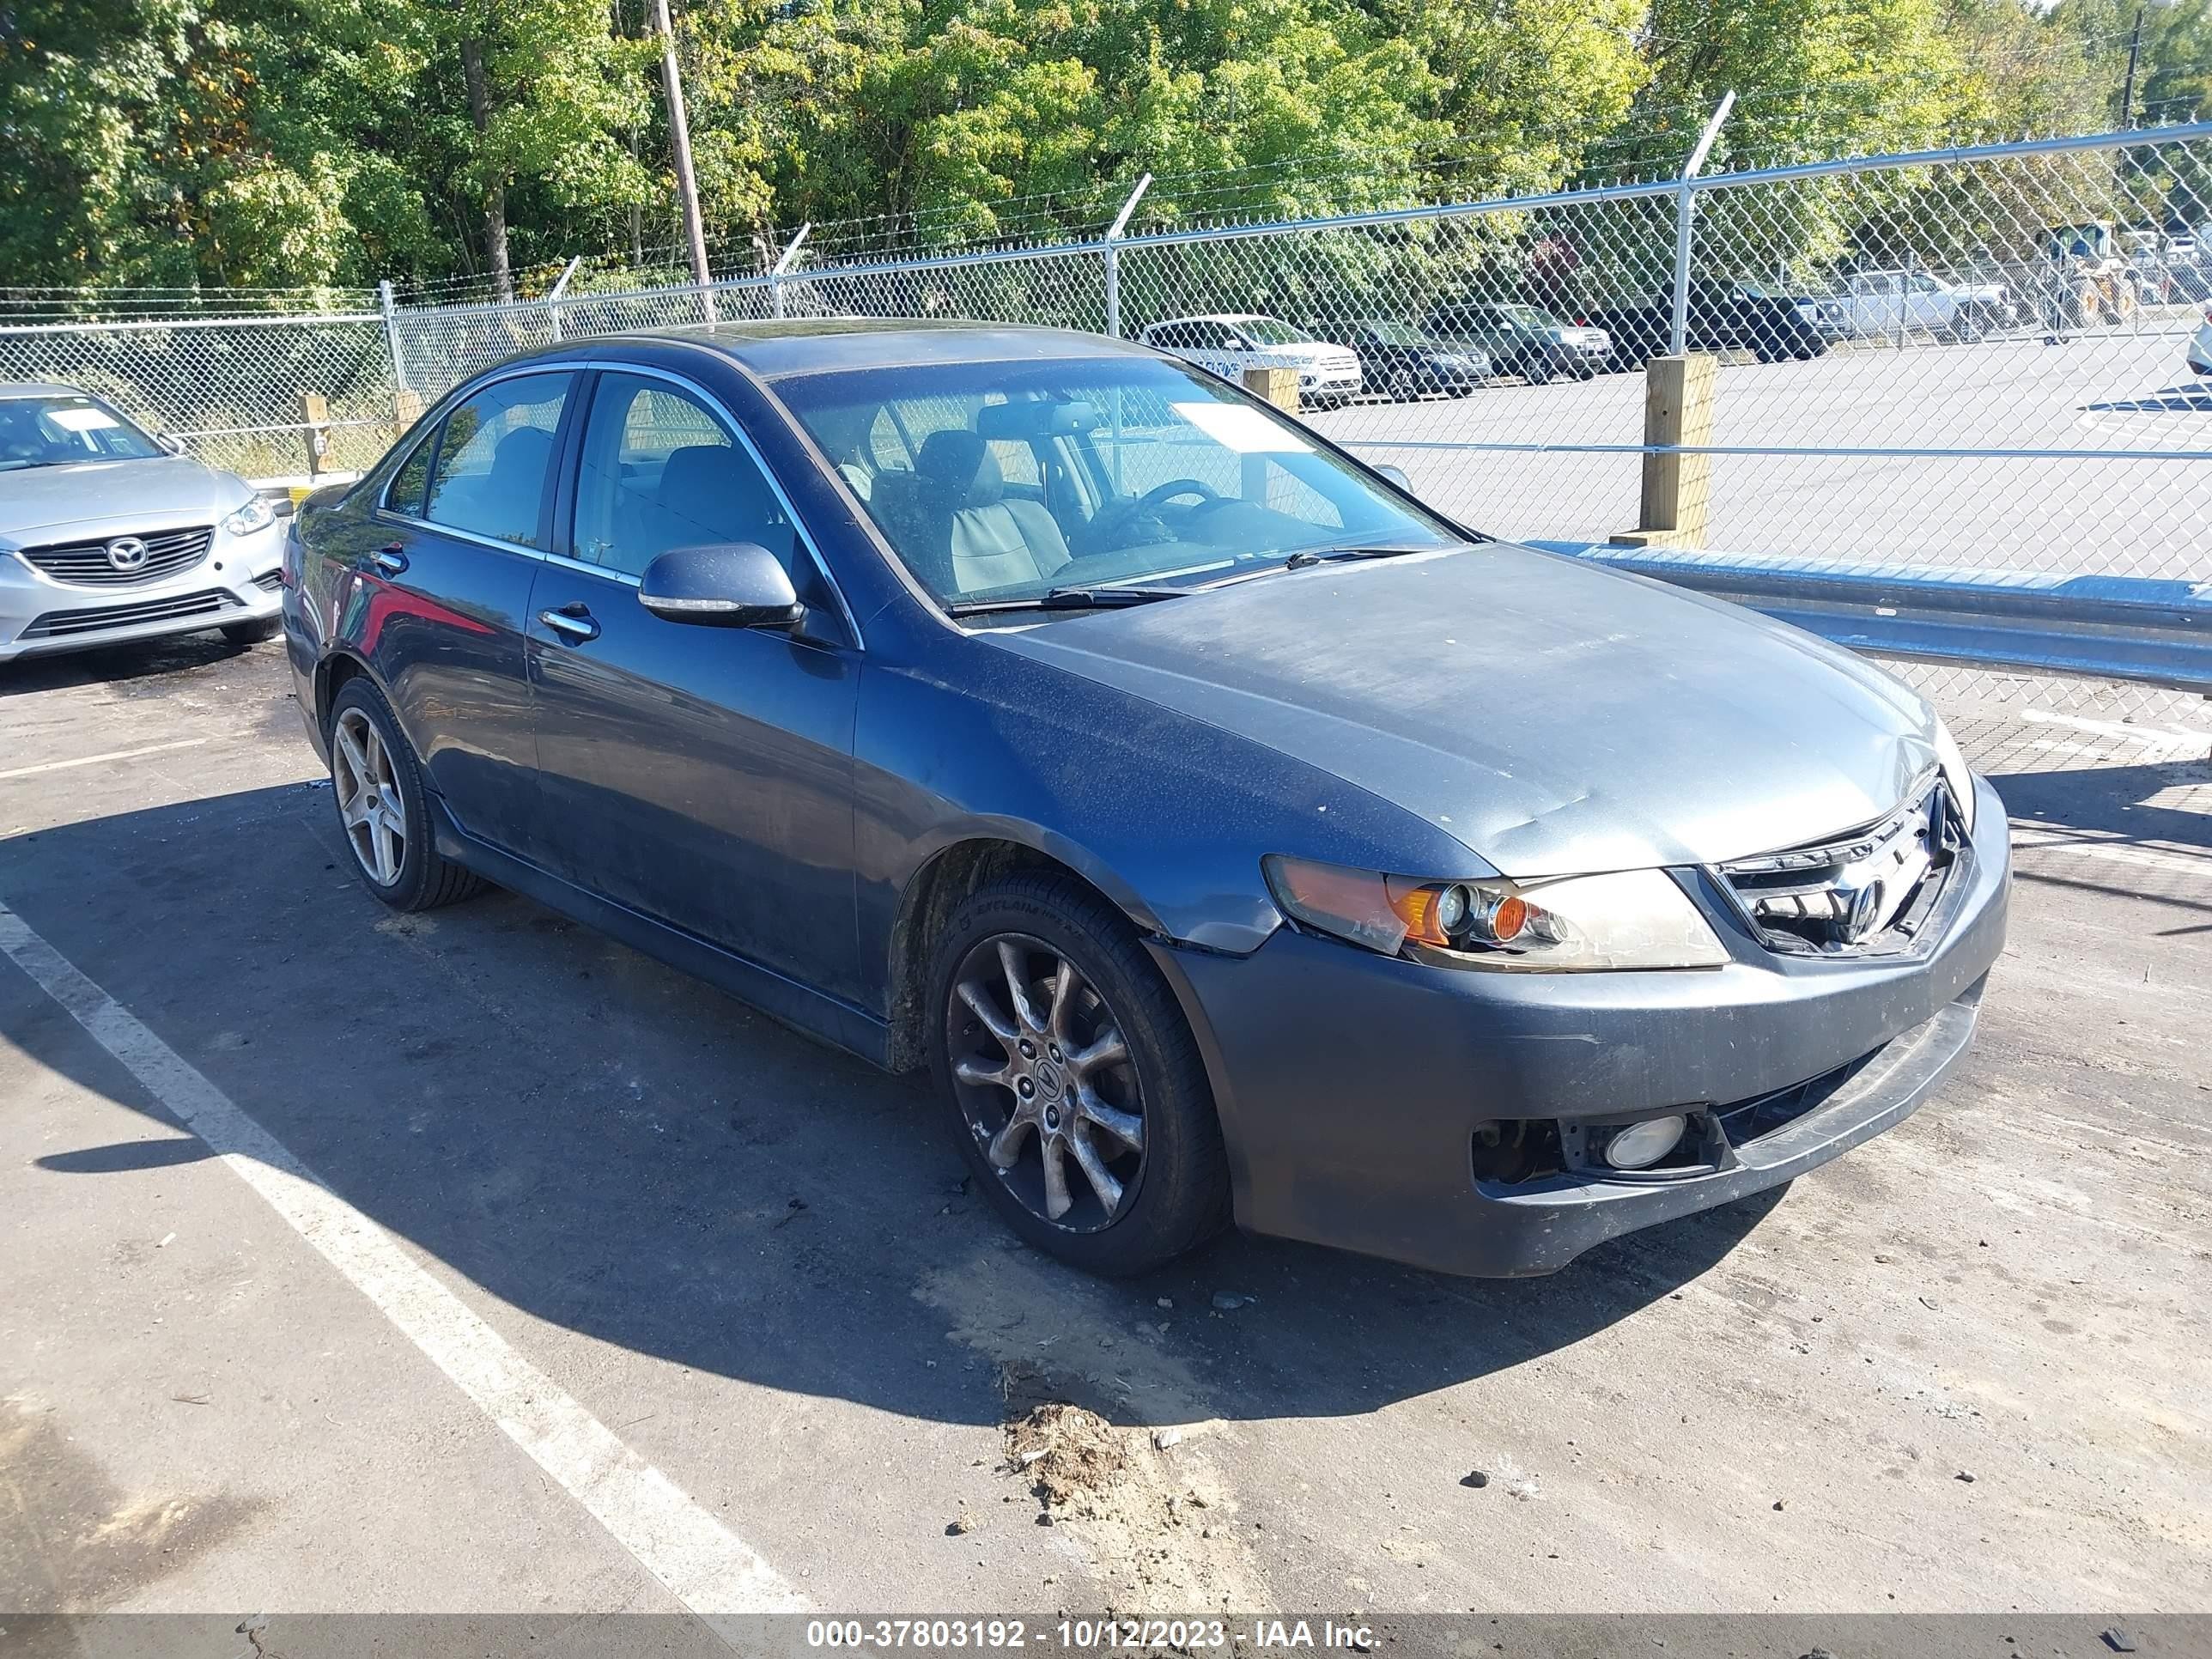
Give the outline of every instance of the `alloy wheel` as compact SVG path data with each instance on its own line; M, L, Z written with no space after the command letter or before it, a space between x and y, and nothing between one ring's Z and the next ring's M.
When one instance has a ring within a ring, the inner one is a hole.
M1098 1232L1122 1217L1133 1201L1145 1163L1146 1127L1141 1085L1120 1022L1096 987L1058 950L1030 935L1002 934L984 939L967 952L953 981L945 1027L951 1073L964 1121L1002 1183L1027 1210L1056 1227L1077 1232Z
M342 824L362 869L381 887L398 883L406 853L406 817L392 756L373 721L357 707L343 709L334 726L331 751L333 782Z

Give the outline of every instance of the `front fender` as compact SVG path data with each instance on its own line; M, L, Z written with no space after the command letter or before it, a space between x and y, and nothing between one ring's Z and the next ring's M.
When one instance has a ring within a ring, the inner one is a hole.
M863 672L855 734L855 866L860 954L865 970L884 975L872 989L888 1006L894 930L908 887L929 862L963 842L994 839L1035 849L1080 874L1158 941L1239 956L1257 949L1281 924L1261 873L1261 859L1278 851L1370 868L1474 874L1468 849L1437 827L1311 764L1127 692L994 645L987 636L951 636L926 664L899 667L872 660Z

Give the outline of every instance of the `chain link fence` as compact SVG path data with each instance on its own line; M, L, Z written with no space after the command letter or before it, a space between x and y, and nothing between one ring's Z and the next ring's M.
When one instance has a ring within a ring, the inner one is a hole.
M1223 372L1292 363L1313 350L1277 327L1358 353L1361 390L1308 418L1337 441L1406 469L1424 495L1475 525L1511 537L1597 543L1638 526L1647 441L1646 359L1676 347L1717 357L1709 430L1674 446L1706 470L1702 545L1758 560L1905 563L1988 571L2212 580L2212 124L1684 178L1306 222L1173 228L1051 246L807 263L701 286L667 283L665 271L568 270L541 297L501 303L398 307L337 315L0 329L0 375L83 385L185 439L208 459L254 475L305 471L300 394L326 397L333 426L324 469L365 464L390 437L398 390L425 398L522 349L623 330L797 318L923 318L1046 325L1139 337L1183 322L1162 342ZM2020 680L1924 668L1932 688L2003 700L2057 695ZM2099 716L2180 708L2170 695L2133 687L2100 698Z
M327 399L330 418L325 468L362 467L380 454L393 435L393 364L380 314L368 313L295 317L246 317L0 327L0 382L57 382L100 396L160 431L180 439L206 462L253 478L309 471L302 394L313 391Z

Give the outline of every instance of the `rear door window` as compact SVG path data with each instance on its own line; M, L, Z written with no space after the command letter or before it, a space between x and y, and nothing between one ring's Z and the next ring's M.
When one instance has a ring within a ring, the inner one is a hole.
M526 547L544 546L543 526L561 416L574 378L568 372L521 375L495 382L447 414L422 514L430 522Z

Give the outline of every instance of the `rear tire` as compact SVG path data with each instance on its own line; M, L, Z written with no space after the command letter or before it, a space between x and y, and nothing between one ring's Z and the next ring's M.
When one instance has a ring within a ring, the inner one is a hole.
M219 630L225 640L235 645L247 646L265 642L277 637L282 627L281 618L272 617L247 622L222 625Z
M347 681L331 704L329 746L335 803L342 832L355 856L357 872L374 896L397 911L416 912L439 908L476 895L487 884L481 878L437 852L420 763L380 690L364 677Z
M930 1066L946 1117L975 1182L1012 1229L1030 1244L1084 1270L1111 1277L1142 1273L1188 1251L1226 1224L1230 1212L1226 1155L1203 1063L1179 1006L1124 915L1085 888L1062 875L1020 875L992 884L963 902L933 947L926 990Z

